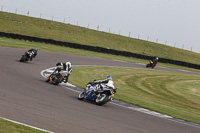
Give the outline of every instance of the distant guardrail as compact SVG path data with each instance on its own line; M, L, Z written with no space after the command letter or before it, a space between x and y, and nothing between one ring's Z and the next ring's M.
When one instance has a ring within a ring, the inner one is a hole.
M105 53L114 55L118 55L127 57L131 57L136 58L145 59L149 60L153 58L152 56L148 56L140 54L132 53L133 52L121 51L112 49L102 48L104 47L91 46L74 43L58 41L50 39L47 39L35 37L23 35L10 33L0 32L0 37L5 37L15 39L23 40L27 40L31 42L36 42L47 43L57 45L73 48L77 49L81 49L91 51L102 53ZM186 62L175 60L167 59L163 58L159 58L159 62L172 64L182 66L191 68L200 69L200 65L198 64L194 64Z

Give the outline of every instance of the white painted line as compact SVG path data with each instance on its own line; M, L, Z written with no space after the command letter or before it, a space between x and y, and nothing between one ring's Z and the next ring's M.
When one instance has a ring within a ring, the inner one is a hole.
M6 118L0 117L0 118L11 122L25 126L36 129L42 131L51 133L55 133L54 132L43 129L32 126L22 123L12 120Z
M155 116L163 118L173 118L173 117L166 115L165 115L152 111L142 108L136 107L138 108L131 107L127 107L123 105L118 104L113 102L110 103L126 108L137 111L141 112Z
M139 108L139 109L131 107L126 107L126 106L111 102L109 102L116 105L122 107L129 109L130 109L141 112L151 115L165 119L175 122L180 123L185 125L190 126L197 128L200 128L200 126L197 126L200 124L194 125L186 123L183 119L182 122L180 121L175 120L173 117L166 115L151 111L148 112L147 109Z
M68 87L72 86L73 88L74 85L68 83L60 83L61 86L66 88L70 90L75 92L80 93L80 91L69 88ZM65 85L67 84L68 86Z

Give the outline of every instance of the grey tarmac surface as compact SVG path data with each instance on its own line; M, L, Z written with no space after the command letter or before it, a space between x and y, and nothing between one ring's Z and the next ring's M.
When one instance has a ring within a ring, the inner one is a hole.
M60 86L56 86L46 83L44 78L39 74L43 70L55 66L55 63L62 61L71 61L72 65L98 65L115 66L139 68L144 68L146 65L111 60L81 56L39 51L37 57L31 62L25 63L21 63L18 61L26 50L23 49L7 48L0 47L0 63L1 61L0 72L1 77L0 84L0 117L2 117L16 121L47 130L54 132L61 133L99 133L97 132L110 133L200 133L200 128L193 126L157 117L136 111L122 107L109 103L103 106L98 106L90 102L77 100L78 93ZM156 67L156 70L164 70L188 73L188 72L172 69L162 68ZM200 75L197 73L190 73L195 74Z

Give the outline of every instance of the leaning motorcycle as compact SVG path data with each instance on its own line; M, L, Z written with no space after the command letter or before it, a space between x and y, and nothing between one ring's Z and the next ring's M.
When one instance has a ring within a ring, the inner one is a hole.
M157 62L153 62L150 60L146 66L147 69L149 67L154 68L156 66Z
M49 76L48 77L46 80L46 82L50 82L54 84L54 85L58 85L60 83L64 80L63 76L61 75L59 70L57 69Z
M78 99L81 100L86 99L94 102L98 105L102 105L113 99L114 95L116 92L117 88L114 88L106 86L102 86L101 84L97 84L93 86L91 83L88 83L84 92L82 92L78 95Z
M32 61L33 55L33 53L31 52L25 52L24 56L23 54L20 60L20 62Z

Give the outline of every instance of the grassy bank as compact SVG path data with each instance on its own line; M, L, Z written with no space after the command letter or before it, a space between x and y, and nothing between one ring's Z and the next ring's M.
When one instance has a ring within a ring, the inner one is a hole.
M36 18L35 18L3 12L0 12L0 31L3 32L14 33L38 37L62 41L78 43L87 45L98 46L106 48L110 48L118 50L125 51L152 56L158 56L164 58L178 60L192 63L199 64L200 54L195 53L188 51L172 47L161 44L145 41L137 39L130 38L114 34L111 34L94 30L89 29L68 24L57 22Z
M72 73L69 79L69 82L83 89L89 81L105 79L106 75L112 75L114 83L116 88L118 88L117 92L115 96L115 99L131 104L146 108L174 117L198 123L200 124L200 112L199 114L200 106L200 88L199 90L200 82L200 76L196 76L187 74L176 73L160 71L145 70L139 69L126 69L122 68L102 67L73 67L73 75Z

